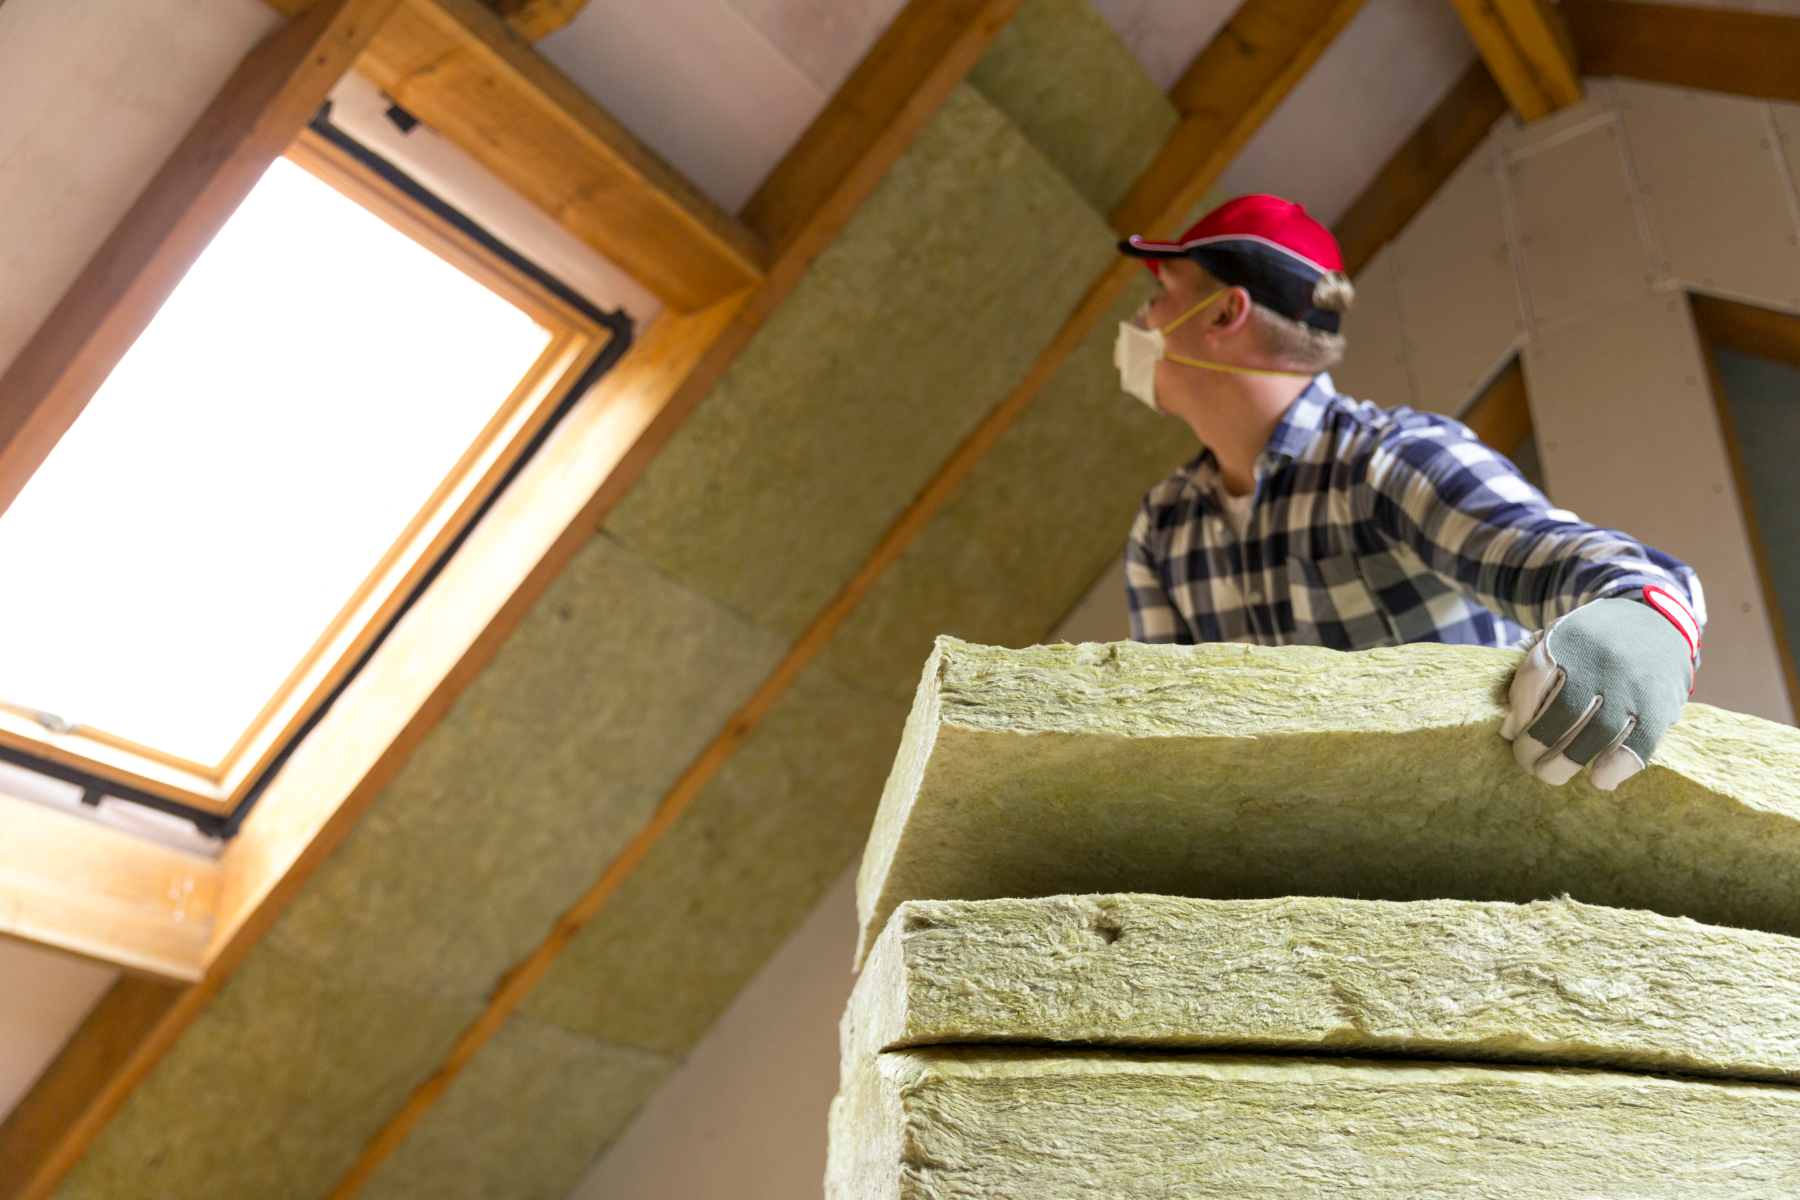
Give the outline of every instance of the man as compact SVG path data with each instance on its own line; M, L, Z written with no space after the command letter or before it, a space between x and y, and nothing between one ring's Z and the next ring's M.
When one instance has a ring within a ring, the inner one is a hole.
M1343 356L1339 320L1354 298L1334 238L1298 205L1272 196L1246 196L1220 206L1172 243L1131 236L1121 252L1146 260L1162 288L1120 332L1115 355L1126 392L1190 424L1205 449L1149 493L1132 527L1126 556L1134 639L1147 642L1313 644L1351 651L1420 640L1506 648L1538 631L1510 689L1511 712L1502 730L1522 767L1558 786L1589 764L1595 786L1608 790L1642 769L1691 691L1706 610L1695 572L1669 556L1554 507L1510 463L1454 420L1401 408L1387 410L1337 394L1326 371Z

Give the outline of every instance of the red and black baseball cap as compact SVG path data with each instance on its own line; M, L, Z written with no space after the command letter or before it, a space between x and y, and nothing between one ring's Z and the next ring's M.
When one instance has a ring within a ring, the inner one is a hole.
M1275 196L1257 194L1235 198L1211 211L1174 241L1157 241L1134 234L1118 245L1123 254L1145 260L1153 272L1159 260L1187 257L1226 285L1244 287L1256 303L1325 332L1337 333L1341 315L1312 306L1315 283L1327 273L1344 271L1340 250L1330 231L1306 213L1302 205Z

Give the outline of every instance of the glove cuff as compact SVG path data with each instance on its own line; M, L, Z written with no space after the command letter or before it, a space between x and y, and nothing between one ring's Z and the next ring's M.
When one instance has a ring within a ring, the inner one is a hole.
M1686 604L1672 593L1658 586L1652 585L1642 588L1642 601L1667 619L1679 632L1689 648L1691 666L1697 662L1700 645L1700 631L1697 621Z

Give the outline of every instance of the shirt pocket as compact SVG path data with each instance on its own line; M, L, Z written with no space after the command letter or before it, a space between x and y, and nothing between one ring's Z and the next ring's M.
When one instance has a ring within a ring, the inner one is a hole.
M1381 605L1363 577L1355 553L1344 553L1316 560L1289 557L1287 564L1294 628L1292 639L1297 644L1319 645L1339 650L1356 650L1400 644Z

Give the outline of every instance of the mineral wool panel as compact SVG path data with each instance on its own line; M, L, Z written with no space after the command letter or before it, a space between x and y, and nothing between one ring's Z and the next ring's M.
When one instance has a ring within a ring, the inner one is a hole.
M969 76L969 83L995 104L1064 175L1097 211L1108 212L1152 160L1180 118L1174 107L1088 0L1030 0L1007 24Z
M1192 434L1177 418L1156 415L1121 390L1111 354L1118 321L1128 317L1154 288L1144 271L876 586L825 649L822 659L839 675L907 702L917 682L917 666L940 633L1006 645L1030 644L1046 637L1109 560L1117 557L1143 493L1198 450Z
M1523 773L1498 732L1517 652L1420 644L1351 654L1309 647L1098 645L997 649L942 639L928 662L864 857L857 890L865 953L898 903L911 899L982 899L1128 890L1229 899L1305 894L1391 899L1535 900L1557 896L1781 933L1800 933L1800 729L1690 704L1647 770L1609 794L1582 778L1556 789Z
M1264 1058L1184 1057L1051 1050L937 1049L894 1052L869 1061L832 1104L827 1200L919 1200L1003 1196L1015 1200L1113 1200L1118 1197L1446 1197L1517 1200L1596 1198L1790 1197L1800 1192L1799 1089L1566 1069Z
M1403 903L1311 897L1229 901L1123 894L984 901L909 901L896 909L860 976L842 1024L845 1078L865 1059L887 1050L956 1043L1095 1044L1139 1049L1343 1053L1593 1066L1800 1082L1800 939L1561 900L1522 905L1438 900Z

